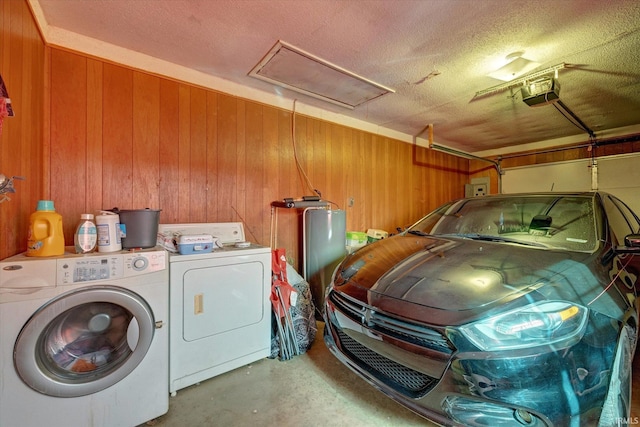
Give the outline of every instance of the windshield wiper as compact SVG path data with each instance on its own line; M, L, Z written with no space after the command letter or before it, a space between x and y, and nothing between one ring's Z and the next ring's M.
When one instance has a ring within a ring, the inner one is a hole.
M410 234L420 236L431 236L431 235L425 232L418 230L408 230L407 232Z
M542 247L546 248L547 245L537 242L531 242L514 239L501 236L489 235L484 235L476 233L469 233L465 234L457 234L437 235L440 237L457 237L469 239L473 240L486 241L499 242L512 243L521 245L538 247Z

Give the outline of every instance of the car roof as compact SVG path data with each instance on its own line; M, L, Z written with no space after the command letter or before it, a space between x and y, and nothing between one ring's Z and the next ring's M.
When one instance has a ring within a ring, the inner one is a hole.
M491 195L469 197L457 199L460 200L467 200L487 198L502 198L525 197L547 196L566 197L593 197L596 195L604 195L608 193L597 190L592 191L570 192L569 191L557 192L533 192L511 193L489 194Z

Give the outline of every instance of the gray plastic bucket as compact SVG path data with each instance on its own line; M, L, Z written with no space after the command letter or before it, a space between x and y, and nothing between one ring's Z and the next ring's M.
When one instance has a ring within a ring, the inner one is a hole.
M126 231L126 237L122 237L122 247L130 249L133 248L148 248L155 247L157 243L157 238L160 210L147 209L129 210L120 210L115 207L112 211L119 214L120 219L120 223L125 225Z

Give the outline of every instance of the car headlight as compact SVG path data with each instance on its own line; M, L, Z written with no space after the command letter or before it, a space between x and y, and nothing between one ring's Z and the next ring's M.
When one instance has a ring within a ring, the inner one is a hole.
M559 345L577 341L581 338L586 326L588 315L588 311L585 307L565 301L546 301L536 303L486 319L463 326L459 329L471 342L484 351L505 350L524 348L553 344Z

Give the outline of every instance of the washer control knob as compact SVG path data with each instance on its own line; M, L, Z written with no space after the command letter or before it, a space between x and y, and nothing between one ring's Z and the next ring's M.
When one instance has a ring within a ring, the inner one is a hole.
M139 271L144 270L147 266L148 262L146 258L140 257L139 258L135 258L132 263L132 266L134 270Z

